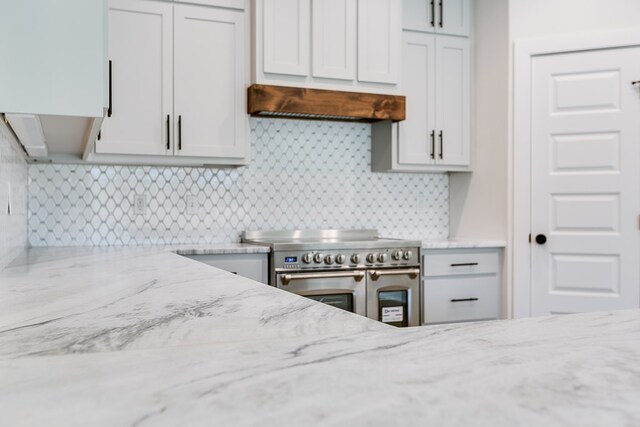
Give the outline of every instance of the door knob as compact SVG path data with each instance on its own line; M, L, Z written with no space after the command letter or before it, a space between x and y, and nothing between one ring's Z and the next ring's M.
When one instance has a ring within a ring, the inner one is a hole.
M547 241L547 239L545 235L544 234L540 234L535 237L536 244L537 243L541 245L544 245Z

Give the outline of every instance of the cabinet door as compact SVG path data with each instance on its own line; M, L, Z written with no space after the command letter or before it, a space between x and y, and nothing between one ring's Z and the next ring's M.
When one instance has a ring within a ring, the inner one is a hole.
M397 0L358 0L358 81L390 84L398 84L400 75L401 45L401 38L402 26L401 11L402 3Z
M408 30L426 32L436 32L436 0L403 0L403 29Z
M465 36L470 36L471 4L471 0L438 0L436 22L436 31L441 34Z
M96 143L96 153L150 155L171 155L171 139L167 131L167 117L172 114L172 12L173 6L169 3L134 0L110 0L109 11L108 53L111 64L111 116L105 119L102 126L100 138Z
M313 68L312 72L314 77L350 80L356 80L356 53L357 0L313 0L312 7L312 38Z
M435 120L436 116L435 107L435 74L436 68L435 61L436 35L411 32L403 32L403 68L402 79L403 91L406 97L406 120L399 122L398 163L408 165L429 165L435 163Z
M309 75L310 25L310 0L264 0L262 5L263 33L263 52L264 60L263 67L264 73L271 73L304 76Z
M175 56L174 71L174 103L176 138L175 155L182 156L242 158L246 156L246 128L244 48L244 16L243 12L175 4L174 33Z
M460 166L470 164L470 125L471 121L470 112L470 43L468 39L448 36L436 36L436 68L437 140L438 164Z

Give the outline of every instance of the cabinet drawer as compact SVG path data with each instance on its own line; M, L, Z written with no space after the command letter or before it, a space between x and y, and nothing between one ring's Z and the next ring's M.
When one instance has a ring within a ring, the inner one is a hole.
M426 251L423 255L423 273L424 277L442 276L484 274L498 273L499 269L499 256L496 250L457 250L433 251Z
M498 319L500 315L500 285L498 276L493 275L478 277L462 277L435 279L424 279L424 324Z

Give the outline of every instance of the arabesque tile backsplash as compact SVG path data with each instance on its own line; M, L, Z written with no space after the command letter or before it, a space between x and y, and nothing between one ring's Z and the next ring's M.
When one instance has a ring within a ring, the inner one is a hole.
M448 176L444 174L384 174L370 172L370 126L366 124L268 119L251 119L251 164L238 168L197 168L71 165L30 165L29 170L29 240L32 246L165 244L174 243L238 242L240 231L247 229L345 228L378 228L382 235L415 238L446 238L448 234ZM142 197L148 206L144 213L135 213L135 196Z

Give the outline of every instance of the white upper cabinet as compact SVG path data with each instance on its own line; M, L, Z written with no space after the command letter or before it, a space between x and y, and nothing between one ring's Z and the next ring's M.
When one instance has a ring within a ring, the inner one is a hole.
M398 145L398 163L402 165L430 165L435 163L436 155L435 136L436 130L436 101L435 92L436 84L435 61L436 53L435 36L409 32L405 32L403 36L403 86L411 89L406 98L406 107L407 115L406 120L398 123L399 139L403 143Z
M172 116L172 76L170 71L173 65L172 48L172 34L173 6L169 3L157 3L140 0L111 0L109 4L109 25L113 30L109 32L108 42L109 47L111 104L109 112L103 123L100 137L96 143L96 153L148 155L172 155L171 135L164 123Z
M399 83L399 78L401 54L401 33L394 30L401 27L401 4L396 0L358 0L358 77L359 81L395 84Z
M314 0L312 6L312 25L313 55L312 71L313 77L349 80L356 80L356 59L354 53L357 47L357 27L352 24L356 21L357 11L357 0Z
M111 62L111 115L105 119L101 133L95 144L95 152L89 153L86 160L102 163L178 165L201 165L205 164L236 165L246 164L248 160L248 116L246 112L246 89L248 77L246 70L247 45L245 36L246 16L242 10L146 0L109 0L109 58Z
M103 118L106 105L107 64L106 59L106 1L66 0L49 1L35 0L6 1L0 2L0 112Z
M246 128L244 46L244 15L234 11L183 5L175 5L174 30L175 57L174 68L174 111L177 118L177 145L173 152L179 156L234 158L243 158L246 154Z
M463 38L446 36L438 36L436 40L437 57L436 64L437 68L436 75L436 93L438 140L438 155L440 163L455 166L468 166L470 162L470 134L471 112L470 87L470 45L469 40Z
M372 170L377 171L444 172L470 170L471 137L470 72L470 40L465 38L406 31L403 36L403 90L406 96L406 120L398 123L382 122L372 124Z
M401 66L402 0L253 0L255 24L252 79L254 83L337 90L396 94L399 89Z
M403 0L403 29L408 30L426 32L433 32L442 34L464 36L470 36L471 30L471 0Z
M310 15L310 0L263 0L263 43L264 64L263 69L265 73L285 74L301 76L308 76L309 70L310 47L309 41Z

